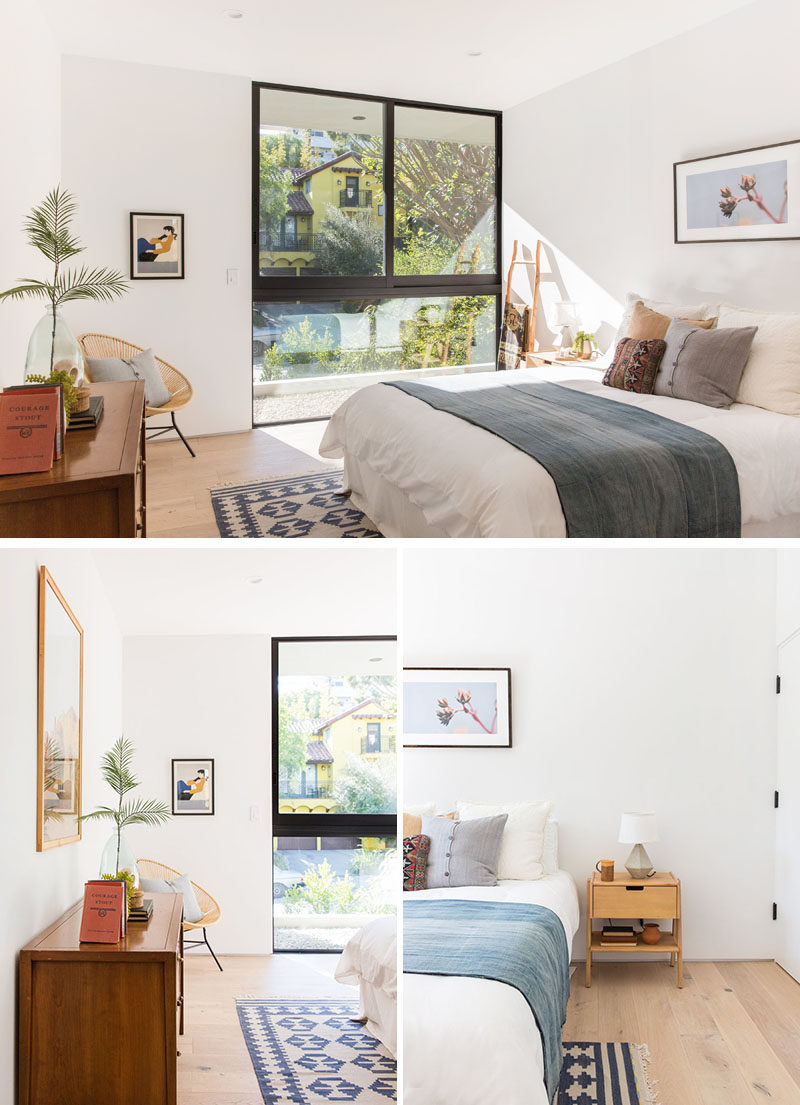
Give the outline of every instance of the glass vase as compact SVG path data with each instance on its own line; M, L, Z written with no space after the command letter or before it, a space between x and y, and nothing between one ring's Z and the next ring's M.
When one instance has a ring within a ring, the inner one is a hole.
M135 855L124 833L120 833L119 848L119 857L117 858L118 837L115 830L106 842L101 857L99 875L107 874L116 875L118 871L124 870L129 871L134 875L134 884L138 889L139 883L139 875Z
M39 321L32 332L28 347L25 365L25 377L32 375L41 375L48 377L51 371L51 352L52 354L52 371L62 370L72 375L74 383L79 386L83 383L84 363L82 351L76 339L63 319L60 310L56 310L55 321L55 343L53 347L53 313L50 309Z

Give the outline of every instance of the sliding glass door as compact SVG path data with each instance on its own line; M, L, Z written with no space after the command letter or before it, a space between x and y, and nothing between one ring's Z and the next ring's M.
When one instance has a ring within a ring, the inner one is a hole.
M273 640L272 702L273 892L274 947L276 951L337 951L358 928L382 913L394 912L398 874L396 839L397 809L397 720L396 641L389 637L284 639Z
M494 369L501 285L498 272L500 115L496 113L256 84L253 105L253 425L328 417L349 394L366 384L399 376L482 371Z

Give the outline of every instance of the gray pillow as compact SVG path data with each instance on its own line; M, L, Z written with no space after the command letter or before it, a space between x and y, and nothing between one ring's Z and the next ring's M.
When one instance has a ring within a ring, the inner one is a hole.
M727 408L734 402L750 351L757 327L701 329L681 320L670 321L665 337L666 347L655 383L654 394L698 402L712 407Z
M183 894L184 917L187 922L196 923L200 921L204 915L197 901L193 886L187 875L180 875L169 881L157 878L148 878L140 877L140 888L143 892L158 893L179 893Z
M144 379L146 404L151 407L162 407L171 397L156 363L152 349L148 348L130 358L86 358L91 382L113 382L137 379Z
M431 838L426 875L426 888L469 886L494 886L497 882L497 870L503 831L509 815L503 814L489 817L459 821L423 815L421 833Z

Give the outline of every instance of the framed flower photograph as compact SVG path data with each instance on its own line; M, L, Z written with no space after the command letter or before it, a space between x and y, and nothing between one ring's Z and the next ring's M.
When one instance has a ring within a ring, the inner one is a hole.
M674 241L678 243L800 239L800 139L789 142L737 151L727 154L678 162L673 165L674 197Z
M130 217L130 244L131 258L130 273L131 279L184 279L184 218L182 214L137 213L131 212Z
M214 760L207 758L172 759L172 815L214 815Z
M509 668L405 668L403 678L403 743L405 747L511 748L511 677Z
M37 852L79 841L81 836L82 733L83 713L83 629L45 566L41 566L39 574L38 758L37 803Z

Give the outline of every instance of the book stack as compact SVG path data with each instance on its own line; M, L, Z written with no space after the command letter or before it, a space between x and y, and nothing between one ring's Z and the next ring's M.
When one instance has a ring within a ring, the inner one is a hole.
M16 474L46 471L63 456L66 425L62 385L28 384L5 388L0 396L0 474Z
M84 900L80 934L80 942L105 943L116 943L127 934L127 892L125 883L121 880L91 880L85 884Z
M600 947L614 947L623 949L637 946L637 936L636 932L632 926L625 926L607 925L601 930Z
M103 414L104 402L104 397L101 395L89 397L89 409L79 412L73 412L70 417L68 431L85 429L92 429L97 426Z
M153 912L153 899L144 899L140 906L131 907L128 914L128 918L129 922L148 922Z

